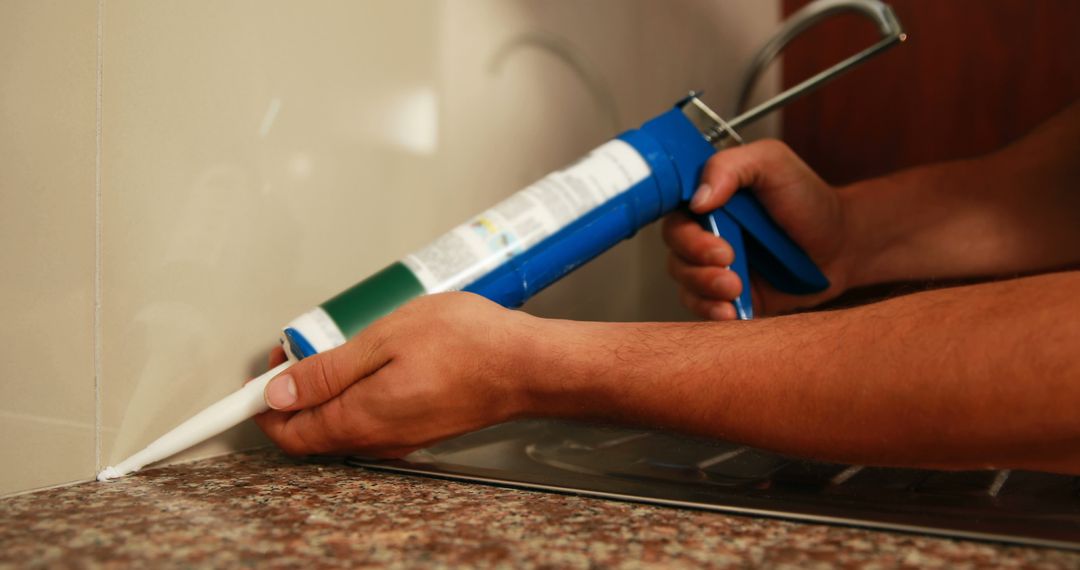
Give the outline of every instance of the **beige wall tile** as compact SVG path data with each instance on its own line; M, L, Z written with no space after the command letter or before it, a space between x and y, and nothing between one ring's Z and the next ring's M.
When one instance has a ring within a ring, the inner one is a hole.
M93 326L95 243L95 129L97 17L95 1L48 2L17 0L0 3L0 170L0 314L4 314L4 326L0 328L0 355L5 367L0 412L0 494L92 477L95 468Z
M0 459L5 467L0 472L0 495L2 495L92 479L95 473L95 454L92 382L83 380L89 389L72 390L66 393L65 399L78 399L77 406L89 408L80 412L79 417L90 413L90 421L75 421L53 415L13 413L6 410L0 413L0 429L4 435L4 440L0 447Z
M639 49L635 37L638 13L635 3L610 0L587 2L557 2L484 0L462 3L446 0L441 57L444 95L448 110L444 123L445 187L462 196L453 213L458 221L567 164L629 127L636 119L634 60ZM545 316L598 320L633 320L640 300L638 243L625 243L559 282L525 305L527 311Z
M104 286L103 425L105 463L115 463L261 370L282 324L419 245L437 233L428 201L437 185L435 171L440 103L435 83L438 11L432 2L204 2L158 3L109 1L105 14L103 134ZM250 428L239 437L233 432L181 457L204 455L263 441Z

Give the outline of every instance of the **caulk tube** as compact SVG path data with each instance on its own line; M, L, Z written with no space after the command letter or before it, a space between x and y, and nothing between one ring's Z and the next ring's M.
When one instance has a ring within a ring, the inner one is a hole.
M292 321L284 331L283 340L289 353L299 359L339 346L370 323L409 300L422 294L461 290L477 293L508 307L516 307L557 280L691 199L706 161L716 152L708 135L720 127L710 119L714 114L693 94L667 112L597 148L570 167L551 174L387 268ZM802 294L824 290L829 282L808 256L782 231L748 191L740 191L724 206L709 214L709 224L736 248L736 263L731 267L748 283L750 264L782 292ZM746 287L735 303L741 318L751 318L750 287Z
M680 105L648 122L639 129L625 132L616 139L630 145L649 169L649 175L564 228L524 254L515 258L471 284L465 290L482 295L509 307L516 307L559 279L620 242L634 236L638 230L679 207L691 198L705 163L716 152L690 120L684 114Z
M706 161L716 152L701 129L687 114L688 102L699 102L692 95L661 115L599 147L568 168L553 173L435 240L429 245L386 268L289 323L282 337L288 351L298 359L322 352L344 343L368 324L416 296L446 291L463 290L479 294L508 307L517 307L543 289L652 222L690 200Z
M530 259L550 238L588 217L652 177L650 166L632 144L622 139L615 139L600 146L566 169L552 173L443 235L427 246L394 263L365 280L295 319L284 329L283 340L288 351L299 359L330 349L342 344L370 323L417 296L448 291L465 290L502 268ZM595 235L592 241L605 250L615 244L605 236ZM521 303L493 296L492 300L507 306L517 306ZM636 222L627 219L630 236L636 230Z
M108 467L98 474L98 481L105 481L124 476L139 470L145 466L164 459L223 432L232 427L268 409L263 395L266 384L273 378L293 364L296 360L290 360L275 367L219 401L206 408L156 440L143 449L117 465Z
M267 410L263 393L267 382L297 360L339 346L365 326L411 299L424 294L463 289L515 259L529 257L536 247L649 178L651 171L642 156L626 141L617 139L602 145L574 165L550 175L438 238L435 242L388 267L292 321L284 330L283 344L290 359L180 425L117 466L104 469L97 478L103 481L127 475L220 433L250 417ZM611 247L606 235L594 235L600 247ZM509 299L493 299L509 306Z

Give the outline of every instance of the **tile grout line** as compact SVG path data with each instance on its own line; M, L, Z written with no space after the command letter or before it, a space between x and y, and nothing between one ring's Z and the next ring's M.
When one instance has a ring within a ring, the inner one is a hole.
M95 475L102 469L102 404L101 391L102 369L102 211L102 164L103 160L102 135L103 42L103 34L104 0L97 0L96 56L95 131L95 217L94 256L95 260L94 275L93 351L94 375L94 439Z

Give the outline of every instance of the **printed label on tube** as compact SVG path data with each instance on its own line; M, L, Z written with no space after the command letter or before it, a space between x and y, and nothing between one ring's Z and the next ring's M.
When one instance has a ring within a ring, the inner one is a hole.
M344 344L347 338L341 329L322 307L317 307L292 320L287 326L301 332L304 338L316 352L322 352Z
M551 174L440 237L429 245L402 260L429 293L460 290L515 255L524 251L567 226L611 198L629 189L650 175L649 166L636 150L626 142L617 139L605 143L568 168Z

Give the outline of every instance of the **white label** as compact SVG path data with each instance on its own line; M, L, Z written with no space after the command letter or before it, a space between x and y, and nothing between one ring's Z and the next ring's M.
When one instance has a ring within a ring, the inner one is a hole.
M298 331L309 342L318 354L346 343L346 339L342 331L337 325L321 307L316 307L301 315L290 322L288 326Z
M638 152L626 142L616 139L602 145L568 168L549 175L440 237L424 248L405 257L402 261L417 277L428 293L460 290L490 271L569 225L600 205L650 176L650 168Z

